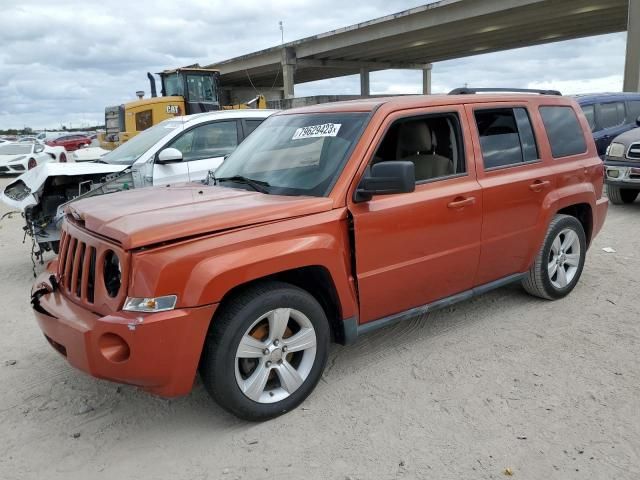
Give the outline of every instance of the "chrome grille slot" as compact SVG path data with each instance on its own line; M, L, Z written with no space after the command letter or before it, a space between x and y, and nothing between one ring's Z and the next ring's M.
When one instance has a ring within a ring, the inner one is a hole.
M630 159L636 160L640 160L640 143L634 143L630 145L630 146L627 153L627 157Z

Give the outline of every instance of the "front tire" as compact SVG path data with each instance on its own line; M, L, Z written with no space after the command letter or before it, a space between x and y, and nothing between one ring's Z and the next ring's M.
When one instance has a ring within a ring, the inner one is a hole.
M243 419L254 421L266 420L280 415L295 408L310 395L320 378L326 363L330 338L328 322L324 310L313 296L298 287L280 282L266 282L251 287L224 303L214 318L205 345L200 365L200 372L205 386L213 398L226 410Z
M550 300L558 299L566 296L574 289L582 273L586 256L586 236L582 225L575 217L560 214L555 216L550 223L544 242L535 260L522 284L525 290L531 295Z
M619 205L622 204L629 204L634 203L638 195L639 191L634 189L628 189L622 188L618 186L612 185L607 185L607 194L609 199L611 203Z

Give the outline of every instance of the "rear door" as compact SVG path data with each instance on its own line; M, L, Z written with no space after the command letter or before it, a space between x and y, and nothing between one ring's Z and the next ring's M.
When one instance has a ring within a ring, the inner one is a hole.
M468 118L474 129L474 146L479 183L482 188L483 206L482 247L475 285L482 285L527 270L531 253L536 247L539 217L546 194L553 188L554 177L550 169L542 159L532 121L532 113L525 102L505 104L475 104L466 106Z
M349 204L354 226L356 268L360 306L360 324L428 304L471 288L480 253L480 238L482 207L482 196L476 178L469 132L464 120L464 110L462 105L397 112L387 118L369 153L368 165L383 161L412 161L416 167L416 185L414 193L375 196L369 201Z

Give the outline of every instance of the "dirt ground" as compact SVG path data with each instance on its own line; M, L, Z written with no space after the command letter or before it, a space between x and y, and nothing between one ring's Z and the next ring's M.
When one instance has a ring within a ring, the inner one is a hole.
M439 312L378 331L349 348L334 346L323 380L302 407L268 423L244 423L221 410L208 397L199 381L190 396L174 400L159 399L131 387L94 379L73 368L46 343L30 311L29 299L32 271L28 244L22 244L22 220L19 215L0 223L0 479L197 479L466 479L516 478L525 479L640 479L640 266L640 202L630 206L612 206L604 229L591 248L580 284L568 298L552 303L529 297L516 286L504 288ZM613 247L617 253L605 253L602 247ZM0 203L0 216L9 210Z

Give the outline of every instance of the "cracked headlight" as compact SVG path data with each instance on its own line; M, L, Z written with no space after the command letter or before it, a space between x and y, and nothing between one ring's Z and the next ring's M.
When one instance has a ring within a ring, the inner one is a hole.
M127 297L124 305L123 310L128 311L149 313L166 311L174 309L177 302L177 295L169 295L167 296L144 298L135 298Z
M15 201L22 201L31 194L31 191L22 180L17 180L14 184L7 187L4 192L5 196Z

